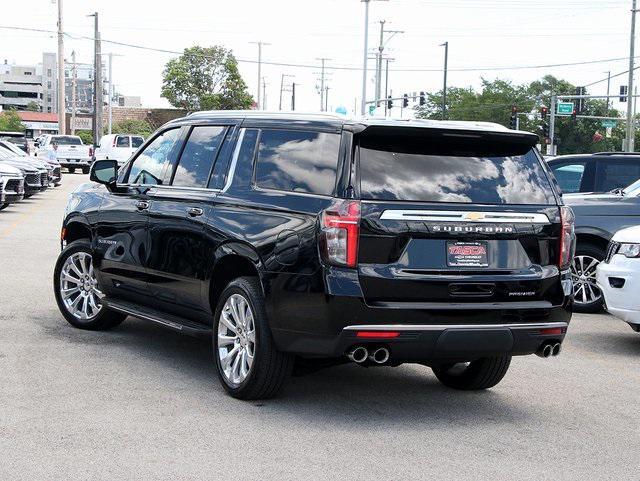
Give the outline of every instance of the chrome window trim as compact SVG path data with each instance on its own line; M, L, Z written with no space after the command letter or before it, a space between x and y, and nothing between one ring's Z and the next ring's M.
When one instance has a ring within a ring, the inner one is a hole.
M385 210L379 218L382 220L418 221L455 222L486 223L516 223L539 224L550 224L549 218L546 214L538 213L493 212L483 211L452 211L430 210ZM481 214L481 218L474 219L474 217Z
M221 192L226 192L230 187L233 181L234 176L239 155L244 138L245 134L246 128L240 128L238 138L233 153L231 162L224 187L222 188Z
M344 327L342 331L434 331L450 329L487 329L498 328L521 329L536 329L559 328L564 328L568 327L568 323L564 322L551 322L547 323L525 323L503 324L454 324L448 325L444 324L422 325L394 324L355 325Z
M190 192L194 191L200 193L209 193L216 194L220 192L220 189L216 189L199 187L180 186L166 185L148 185L149 189L148 194L154 196L152 195L156 194L162 195L162 191Z

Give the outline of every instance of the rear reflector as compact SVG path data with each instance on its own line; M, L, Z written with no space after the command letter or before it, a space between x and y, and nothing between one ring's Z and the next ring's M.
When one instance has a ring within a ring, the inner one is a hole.
M360 338L379 339L386 339L399 337L400 332L396 331L357 331L356 337Z
M548 328L546 329L541 329L540 332L541 335L561 335L562 333L562 328Z

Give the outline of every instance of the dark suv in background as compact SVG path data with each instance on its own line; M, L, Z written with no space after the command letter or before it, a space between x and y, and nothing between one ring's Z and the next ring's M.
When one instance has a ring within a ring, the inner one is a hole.
M244 399L270 397L279 390L295 365L320 366L349 361L369 366L417 363L431 366L441 383L457 389L484 389L496 385L505 375L513 355L539 354L544 357L558 354L571 316L571 284L569 270L574 241L572 210L564 206L544 162L534 147L538 136L489 124L418 121L350 121L332 116L203 111L169 123L156 132L118 172L115 160L96 160L90 178L100 184L86 184L71 195L62 228L62 249L54 274L55 295L62 314L75 327L98 330L115 327L129 314L184 333L211 337L218 376L228 393Z

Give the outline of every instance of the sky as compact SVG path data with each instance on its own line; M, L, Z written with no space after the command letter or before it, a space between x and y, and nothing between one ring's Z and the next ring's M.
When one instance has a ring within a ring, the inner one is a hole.
M140 96L146 107L170 106L160 95L164 64L177 55L117 45L110 41L174 51L195 45L219 45L231 49L239 60L240 71L254 97L257 93L257 41L264 41L263 61L307 66L263 65L262 75L265 79L267 110L278 110L282 74L295 76L286 78L285 84L296 81L296 110L320 110L320 97L317 91L321 58L326 58L329 111L341 106L352 112L361 97L365 4L358 0L183 0L179 2L162 2L147 0L64 0L65 59L75 50L79 62L93 62L93 19L88 14L99 11L103 53L115 53L113 70L115 89L122 94ZM389 40L383 53L390 56L389 87L395 97L405 93L440 90L442 86L443 42L449 41L449 86L478 87L482 79L501 78L524 84L550 73L578 85L589 84L628 69L631 0L371 0L369 12L369 44L372 57L379 40L380 20L386 20L385 29L403 31ZM39 63L43 51L57 51L56 35L0 28L0 61L19 64ZM56 30L57 6L53 0L3 0L0 26ZM513 69L518 67L594 61L615 58L623 59L577 66ZM369 101L373 99L374 59L369 61L367 86ZM611 92L617 92L620 85L628 83L626 74L611 80ZM588 88L591 94L606 94L606 80ZM290 93L284 93L283 108L290 108ZM614 107L625 108L616 102Z

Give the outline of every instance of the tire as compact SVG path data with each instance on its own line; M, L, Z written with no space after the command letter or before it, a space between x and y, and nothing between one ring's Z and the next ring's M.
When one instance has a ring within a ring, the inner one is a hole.
M213 330L213 347L217 373L221 383L227 392L233 397L246 400L271 398L278 394L291 374L294 362L294 356L277 350L272 337L266 313L263 294L259 281L252 277L241 277L231 282L222 293L215 311ZM236 312L244 312L245 323L240 322L242 328L235 332L228 326L238 326L235 320ZM235 313L232 308L232 304L236 306ZM237 370L238 376L233 375ZM253 326L253 335L250 334Z
M499 356L479 359L471 362L465 367L463 363L451 364L445 364L431 368L440 382L446 386L454 389L463 390L482 390L490 388L498 384L503 378L508 370L511 360L511 355L507 354Z
M82 173L85 174L89 174L90 170L90 168L88 167L82 167Z
M54 271L53 284L57 304L62 314L69 323L76 328L88 330L105 330L110 329L122 323L127 316L107 309L99 304L99 287L92 273L91 247L89 240L81 239L71 243L60 253ZM79 273L86 271L88 279L83 282ZM73 309L75 303L86 315ZM66 262L70 259L76 269ZM68 280L69 277L77 279L78 282ZM67 292L66 294L61 293L64 287ZM68 292L77 289L77 297L75 292Z
M75 173L75 167L69 167L67 168L69 173Z
M601 292L595 284L595 276L596 266L604 259L606 254L604 249L593 244L584 243L577 245L576 251L572 265L571 271L574 284L574 294L573 311L580 313L595 313L599 312L603 309L604 299ZM581 275L581 266L586 267L588 264L587 259L594 259L598 262L586 271L587 279L593 281L593 284L586 285ZM594 301L588 301L592 293L599 295ZM585 293L587 302L583 301ZM583 288L579 287L582 285L586 286Z
M0 211L5 209L10 205L7 203L4 203L0 204Z

